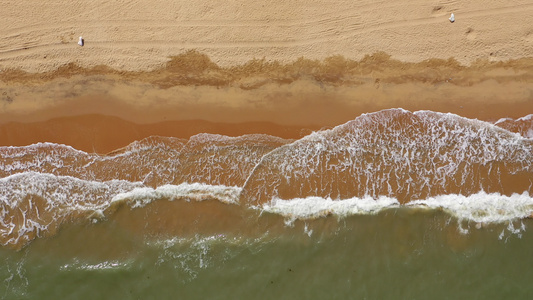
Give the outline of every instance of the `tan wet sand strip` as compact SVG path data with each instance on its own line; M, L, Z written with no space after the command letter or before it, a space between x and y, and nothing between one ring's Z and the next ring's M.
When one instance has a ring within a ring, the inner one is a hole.
M233 136L240 136L246 134L266 134L291 139L296 139L309 134L314 127L284 126L272 123L263 122L233 123L218 123L200 120L182 121L169 121L147 124L137 124L115 117L100 115L83 115L79 116L62 117L40 122L23 123L13 122L0 125L0 146L24 146L39 142L50 142L68 145L83 151L104 154L125 146L133 142L154 135L182 138L187 138L200 133L209 133Z
M124 72L102 67L87 69L70 64L55 71L40 73L28 73L20 71L7 71L0 74L0 145L25 145L37 142L53 142L67 144L86 151L107 152L149 135L160 135L187 138L194 134L205 132L237 136L247 133L263 133L288 138L298 138L312 130L339 125L362 114L388 108L399 107L410 110L428 110L454 113L465 117L493 121L505 117L518 118L533 112L533 58L526 58L504 62L491 62L480 59L466 68L454 60L429 60L418 63L406 63L391 59L387 54L377 53L358 61L349 60L341 56L335 56L319 61L302 58L288 64L255 59L242 65L224 68L213 63L205 54L192 51L175 57L163 68L147 72Z

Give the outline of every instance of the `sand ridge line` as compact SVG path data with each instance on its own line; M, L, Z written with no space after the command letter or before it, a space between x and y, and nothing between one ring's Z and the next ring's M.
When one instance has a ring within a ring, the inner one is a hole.
M358 61L351 60L341 56L331 56L321 61L308 59L303 57L289 63L284 63L262 59L249 61L241 65L230 67L223 67L216 64L204 53L191 50L173 57L166 65L150 71L126 72L103 66L87 68L72 63L60 67L54 71L39 73L31 73L20 70L6 70L0 73L0 81L4 81L7 87L13 82L22 82L33 85L59 78L69 78L73 76L93 76L80 81L94 81L96 75L114 75L119 80L147 82L164 89L176 86L201 85L223 87L237 87L245 90L256 89L266 84L275 83L282 85L290 84L301 79L307 79L336 86L355 86L367 83L379 84L390 83L398 84L420 82L430 84L440 84L444 83L460 86L467 86L489 80L501 83L513 81L529 82L533 81L533 58L525 58L503 62L491 62L487 60L479 60L468 66L463 66L453 59L444 60L432 59L417 63L404 62L392 59L388 54L380 52L369 55ZM108 81L113 78L101 78Z

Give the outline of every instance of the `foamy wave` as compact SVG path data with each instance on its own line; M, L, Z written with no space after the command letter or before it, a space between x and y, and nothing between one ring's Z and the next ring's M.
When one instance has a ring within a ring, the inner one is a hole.
M358 198L354 198L342 200L333 200L330 198L325 199L320 197L315 197L299 198L290 200L274 199L269 203L264 204L261 209L266 212L279 214L287 218L291 221L298 219L313 219L330 215L342 217L359 214L374 214L386 208L394 207L399 205L398 200L384 196L376 199L370 197Z
M527 115L523 117L517 119L517 121L528 121L533 120L533 114L528 114L530 115Z
M526 138L533 139L533 114L530 114L523 117L519 118L515 120L511 118L503 118L494 123L496 125L509 131L514 132L521 135Z
M105 156L83 152L68 146L50 143L42 143L20 147L0 147L0 177L6 177L18 173L31 172L48 173L60 176L71 176L86 180L94 181L125 180L133 182L141 181L148 185L153 187L165 184L178 184L186 182L199 182L215 185L242 185L252 169L260 160L262 156L288 141L280 138L264 135L246 135L238 137L231 137L209 134L199 134L187 140L154 136L135 142L125 147L112 152Z
M366 214L375 214L385 209L397 207L436 209L441 209L460 220L472 221L478 223L504 223L510 221L527 218L533 216L533 198L527 192L507 196L496 193L489 194L484 192L479 192L469 196L452 194L432 197L423 200L417 200L401 205L397 199L384 196L375 199L369 196L362 198L353 198L342 200L332 200L331 198L311 197L286 200L275 198L270 202L254 208L267 212L281 215L287 219L289 224L298 219L314 219L331 215L343 217Z
M104 182L88 181L68 176L60 176L31 172L12 175L0 180L0 244L5 245L9 244L19 246L37 237L44 236L55 232L61 223L84 216L103 215L103 211L109 207L109 200L116 194L141 186L141 183L116 180Z
M456 195L443 195L422 200L411 201L405 206L418 207L425 207L433 209L442 209L450 213L461 220L468 220L480 223L501 223L509 221L531 217L533 213L533 199L526 191L522 194L515 194L507 196L496 193L488 194L484 192L479 192L470 196Z
M113 197L112 202L128 202L133 207L142 207L150 203L155 200L162 199L166 199L171 201L181 199L197 201L212 200L217 200L229 204L237 204L241 188L237 187L229 187L221 185L210 185L199 183L193 183L191 184L185 183L178 185L166 185L158 187L154 189L148 187L136 188L131 191L119 194Z
M130 265L126 263L115 261L106 261L96 264L83 264L78 262L71 264L67 264L60 267L60 271L75 271L79 270L92 271L103 271L118 270L122 270L126 269L130 267Z
M155 189L147 187L142 182L132 182L121 180L114 180L102 182L84 180L68 176L60 176L31 172L12 175L0 180L0 245L6 245L21 246L37 237L52 235L62 223L90 218L100 218L113 203L123 201L134 207L141 207L155 200L160 199L174 200L179 199L198 201L209 200L217 200L224 203L233 204L237 203L241 191L240 187L214 186L200 183L173 185L165 185Z
M413 113L400 109L392 109L364 115L330 130L316 132L290 144L282 146L265 155L247 179L242 194L243 200L258 206L276 197L284 199L318 196L324 198L340 199L361 198L368 194L375 198L384 195L398 199L403 204L412 199L423 199L443 194L471 194L483 190L502 193L530 191L533 177L533 144L531 140L486 122L464 118L457 115L423 111Z

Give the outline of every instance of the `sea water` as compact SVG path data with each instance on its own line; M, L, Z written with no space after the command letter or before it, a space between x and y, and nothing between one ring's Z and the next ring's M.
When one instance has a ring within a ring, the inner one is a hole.
M235 137L201 134L186 140L152 136L106 155L91 154L63 145L45 143L22 147L0 147L1 256L0 273L0 297L7 299L174 299L237 298L370 299L529 298L533 293L530 283L531 247L533 240L530 217L533 212L533 142L524 130L514 130L507 120L495 124L427 111L416 112L394 109L364 115L332 129L317 132L298 140L287 140L265 135L251 135Z

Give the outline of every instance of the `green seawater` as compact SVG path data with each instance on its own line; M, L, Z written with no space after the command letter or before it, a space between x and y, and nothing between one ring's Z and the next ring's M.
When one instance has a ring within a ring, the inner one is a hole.
M311 221L297 221L286 226L282 217L269 214L257 216L257 229L241 233L235 231L179 236L160 234L139 234L125 229L120 222L111 219L94 224L90 223L67 226L53 237L38 239L21 250L2 249L0 269L0 298L5 299L530 299L533 294L533 254L533 222L529 220L518 220L511 223L490 225L477 228L475 223L460 222L444 212L396 208L383 211L376 215L360 215L343 218L327 217Z

